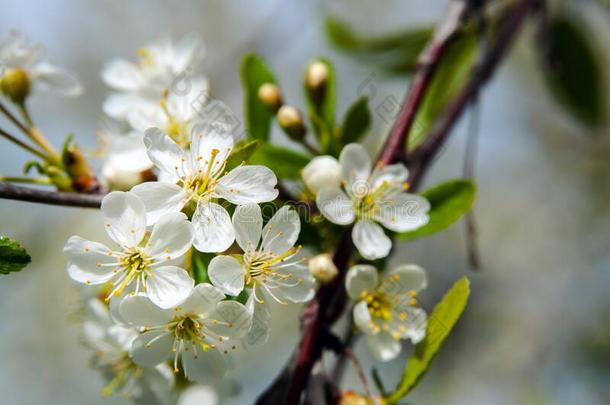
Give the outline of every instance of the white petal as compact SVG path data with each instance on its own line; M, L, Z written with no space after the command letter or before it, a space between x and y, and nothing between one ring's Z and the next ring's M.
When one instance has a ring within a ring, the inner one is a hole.
M371 176L370 182L374 190L382 184L382 183L387 182L391 185L395 187L402 187L403 183L407 180L409 172L405 165L401 163L396 163L398 164L386 165L387 166L380 165L376 167Z
M214 320L221 321L216 324L207 325L208 328L218 335L234 339L238 339L244 337L250 329L252 322L252 316L244 305L235 301L222 301L217 304L215 312L211 316Z
M379 289L385 293L397 296L407 295L409 291L417 292L427 287L427 279L424 269L416 265L403 265L394 269L385 276Z
M290 206L285 205L276 212L263 229L262 234L262 246L264 251L271 252L278 254L282 254L294 246L298 238L300 231L300 219L297 213Z
M194 281L184 269L174 266L164 266L160 267L155 267L150 270L152 274L147 278L147 294L152 302L161 308L171 308L176 306L185 300L189 295L194 285Z
M202 316L206 316L214 311L217 303L223 300L226 296L218 289L210 284L204 283L195 286L189 296L180 306L180 310L183 312L198 314Z
M164 214L154 225L146 248L146 252L149 256L157 261L169 261L183 256L191 246L194 238L194 232L192 224L188 221L186 215L180 212Z
M117 90L128 91L135 91L142 85L143 79L139 69L134 63L127 61L118 59L114 59L105 65L102 71L102 79L106 85Z
M56 66L46 63L41 63L32 68L32 76L36 83L40 84L44 87L57 91L64 95L73 97L82 94L83 88L78 79L70 73Z
M389 254L392 246L392 242L390 238L386 236L381 226L374 222L369 220L360 220L355 225L352 231L352 239L362 257L369 260L373 260L385 257Z
M378 276L376 268L374 266L363 264L352 266L347 272L345 282L346 291L352 300L361 300L361 294L366 291L371 292L377 290L378 280Z
M397 357L400 353L401 349L401 345L400 341L392 338L389 334L383 332L373 335L367 335L367 341L368 345L373 355L379 360L384 362L389 361Z
M154 331L142 334L134 341L130 353L132 358L136 364L146 367L153 367L169 358L172 353L172 345L175 337L172 334L165 331ZM164 334L164 337L158 338L159 334Z
M173 47L174 53L170 62L172 65L174 72L178 74L183 72L189 67L193 68L195 64L199 62L203 57L205 53L204 45L201 38L198 34L192 33L181 38Z
M111 256L111 251L103 244L86 240L78 236L72 236L67 242L63 250L68 256L68 263L67 270L70 277L77 282L96 285L104 283L110 280L114 275L112 266L101 266L106 264L117 263L117 258Z
M208 275L212 284L228 295L237 296L243 290L244 286L245 269L239 262L238 260L231 256L219 255L212 259L208 267Z
M136 295L128 295L120 302L119 310L121 317L127 322L136 326L151 327L164 325L173 318L173 310L165 309L160 308L151 302L151 300L144 294L141 293Z
M363 333L368 334L375 334L377 330L374 325L369 311L368 306L366 301L360 301L354 306L353 311L353 318L356 325Z
M189 173L191 169L188 165L188 161L182 148L174 142L171 138L158 128L148 128L144 134L144 143L150 160L162 171L179 178Z
M128 114L132 109L140 100L137 96L132 94L115 93L109 95L104 102L102 108L104 113L109 116L116 119L126 119Z
M182 364L184 368L185 374L188 379L194 381L201 383L211 383L216 382L223 378L226 372L226 364L225 355L221 354L216 349L212 349L205 351L199 350L195 358L193 351L183 352L182 359Z
M194 246L201 252L222 252L229 248L235 239L234 229L231 222L231 218L225 208L215 203L201 201L198 205L192 219L195 232Z
M216 191L219 197L223 198L235 204L257 203L268 202L277 198L279 192L275 187L277 183L277 179L274 173L268 168L264 166L252 165L240 166L232 170L226 175L220 178Z
M430 209L430 205L427 199L416 194L400 193L396 195L378 202L375 208L374 219L380 222L388 229L399 232L404 232L417 229L428 223L429 219L428 213Z
M299 265L282 268L282 274L291 274L291 277L286 279L286 283L293 283L293 286L284 286L280 288L273 289L272 291L274 295L281 299L285 299L294 303L302 303L311 300L315 294L315 281L309 272L306 266Z
M426 312L422 309L417 307L413 307L405 303L393 309L392 315L393 323L391 326L399 335L402 338L410 339L413 344L416 344L422 340L426 334L427 320ZM406 318L401 318L405 315L406 313Z
M245 341L250 345L256 345L265 343L268 340L270 332L271 314L267 305L256 302L256 301L251 294L246 305L249 310L252 314L252 324Z
M346 189L350 190L361 182L365 182L371 173L371 160L365 148L359 144L351 143L344 147L340 154L339 161L341 166L342 178L346 183Z
M238 206L237 206L233 215L232 221L235 232L236 240L241 249L245 252L249 250L255 250L258 246L260 240L263 221L260 206L257 204L247 204Z
M338 188L341 184L341 167L338 161L332 156L325 155L315 157L302 169L301 174L303 180L309 190L316 194L324 187L329 187Z
M175 184L162 182L145 182L132 188L130 192L140 197L143 202L145 207L147 224L151 225L158 221L161 216L168 213L176 212L180 212L186 202L187 196L184 190Z
M177 405L218 405L219 401L218 396L213 388L209 386L197 385L191 385L184 389L181 393L178 400Z
M190 151L194 168L196 163L201 169L206 170L212 158L214 159L212 166L212 173L216 173L220 169L230 153L233 147L233 138L230 133L218 129L211 125L197 125L193 128L191 136L192 142Z
M316 203L320 211L325 218L331 222L340 225L346 225L351 224L354 220L355 214L352 202L345 192L344 192L339 188L324 187L319 191L316 197Z
M138 196L130 193L117 191L107 194L102 201L101 208L104 218L104 222L108 235L118 244L124 247L134 247L138 245L143 238L146 231L146 215L144 205Z

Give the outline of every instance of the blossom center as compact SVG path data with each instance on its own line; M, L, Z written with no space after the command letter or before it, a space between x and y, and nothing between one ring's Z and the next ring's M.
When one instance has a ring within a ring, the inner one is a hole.
M368 292L370 291L364 291L362 294L362 299L366 301L369 312L372 317L379 318L388 321L392 320L392 312L393 304L391 299L387 295L383 294L378 291Z

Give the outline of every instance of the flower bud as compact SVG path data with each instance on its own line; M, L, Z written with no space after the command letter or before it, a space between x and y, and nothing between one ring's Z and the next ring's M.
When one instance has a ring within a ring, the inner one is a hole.
M16 104L23 104L30 93L30 80L27 73L24 70L16 68L8 68L0 78L0 89L3 94Z
M306 129L304 125L302 116L300 112L296 107L290 106L282 106L277 113L277 119L280 126L290 138L296 141L302 140L306 133Z
M280 90L278 86L272 83L265 83L259 87L258 92L258 97L262 102L271 112L275 113L279 110L282 105L282 96Z
M332 156L325 155L315 157L302 169L301 174L303 180L308 189L315 194L317 194L321 188L329 186L330 187L337 187L340 185L341 177L341 168L339 162Z
M315 61L309 65L305 73L305 85L311 96L314 100L318 101L325 96L324 95L329 75L329 70L327 65L323 62L319 61Z
M309 271L314 278L322 284L325 284L333 280L338 274L338 270L334 263L330 254L326 253L324 254L320 254L313 257L308 260L308 265Z

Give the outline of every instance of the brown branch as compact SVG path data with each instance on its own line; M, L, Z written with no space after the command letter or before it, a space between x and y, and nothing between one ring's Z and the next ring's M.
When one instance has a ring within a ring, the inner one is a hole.
M7 183L0 183L0 198L7 199L64 206L90 208L100 208L103 195L88 194L76 193L60 192L36 189L17 186Z
M268 404L271 397L286 404L299 404L313 366L321 356L324 349L324 343L321 338L325 332L339 316L345 304L345 292L342 286L346 268L352 252L351 229L348 228L333 258L341 274L333 282L320 288L316 296L307 309L303 318L303 334L296 353L287 367L258 400L257 404ZM413 190L417 188L434 156L437 154L458 118L473 98L486 83L502 58L508 50L527 15L536 9L537 0L521 0L513 5L503 21L494 42L483 56L481 62L465 87L451 104L427 139L415 152L409 162L410 176L409 180ZM428 88L439 60L457 31L465 13L469 10L467 6L475 3L454 0L450 4L445 21L439 27L430 44L424 52L421 63L408 92L401 112L379 158L382 163L393 163L402 152L412 126L415 115Z

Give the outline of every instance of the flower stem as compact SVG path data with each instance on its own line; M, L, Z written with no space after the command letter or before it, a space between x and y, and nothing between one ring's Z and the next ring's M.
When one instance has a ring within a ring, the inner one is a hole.
M9 176L0 176L0 182L12 182L27 183L45 185L50 185L52 184L51 180L47 177L29 177Z
M25 143L17 138L6 131L0 128L0 135L24 149L29 152L37 156L46 161L52 161L47 155L31 146Z

